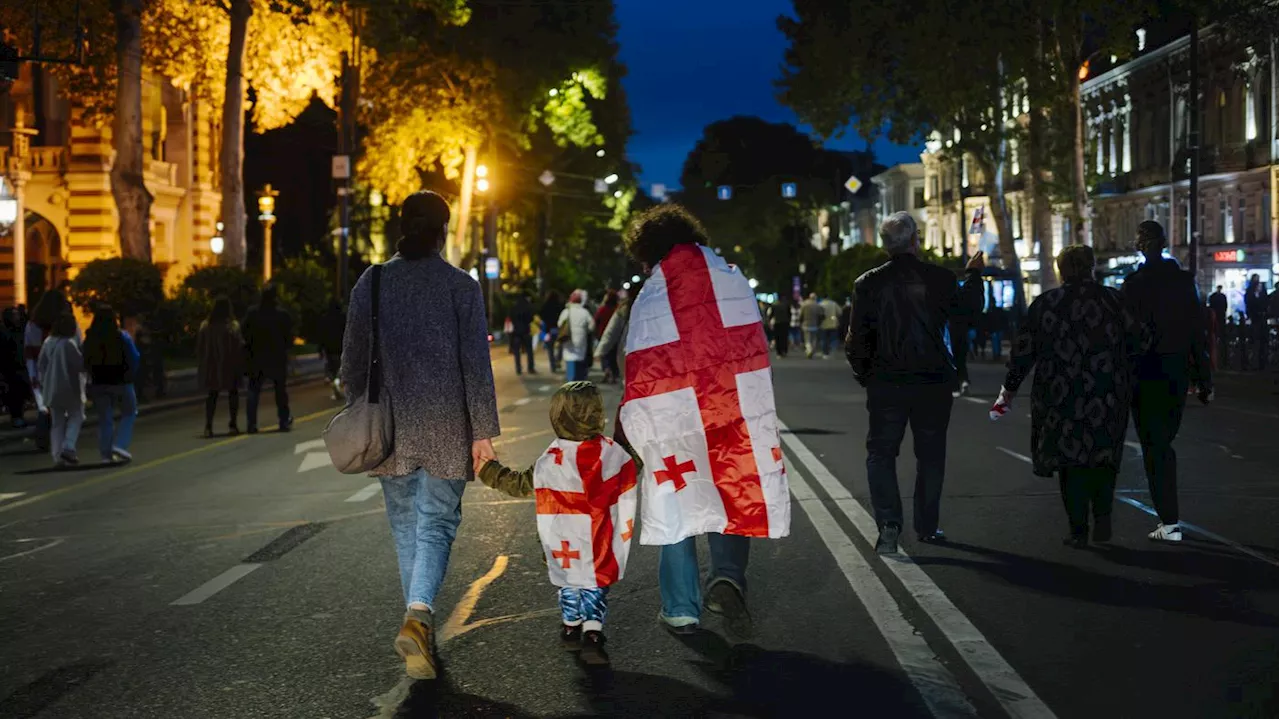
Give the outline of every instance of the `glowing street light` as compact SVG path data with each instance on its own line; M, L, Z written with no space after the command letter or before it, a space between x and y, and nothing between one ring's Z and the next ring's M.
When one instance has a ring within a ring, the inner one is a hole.
M554 88L551 88L548 93L550 97L556 97L559 93L558 89Z
M622 286L624 290L628 290L632 288L632 283L630 282L624 282Z
M488 173L488 169L486 165L481 164L477 166L475 172L477 177L482 178L487 177Z
M475 171L475 175L477 179L475 187L477 192L484 193L490 189L490 182L487 178L489 173L488 169L486 165L481 164L476 166Z
M603 148L597 150L596 155L599 159L604 157L606 153L604 149Z
M608 185L612 185L618 181L619 176L615 173L609 175L604 178L604 182Z
M268 183L258 193L259 220L263 222L264 236L263 265L264 279L269 281L272 276L272 228L276 219L274 214L275 198L280 194Z
M624 193L620 190L616 190L612 195L616 198L621 198L623 194Z
M476 183L476 190L481 193L484 193L488 191L490 187L490 184L488 180L484 178L479 178Z
M749 287L753 290L757 288L759 283L754 277L748 280Z

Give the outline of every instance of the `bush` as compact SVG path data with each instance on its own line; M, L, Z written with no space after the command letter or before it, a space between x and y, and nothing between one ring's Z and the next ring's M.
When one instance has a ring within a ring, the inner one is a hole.
M183 287L198 293L211 304L219 296L227 296L231 301L235 315L241 318L245 315L249 307L258 300L259 279L256 275L239 268L226 266L211 266L195 269L183 281Z
M306 258L288 259L274 275L272 281L280 290L279 298L282 306L292 314L299 336L309 343L317 343L322 339L324 331L322 324L325 314L333 300L330 273L316 259Z
M164 298L162 273L156 265L141 260L118 257L91 261L81 270L71 286L71 300L81 308L89 312L98 303L109 303L122 317L136 317L147 313L156 308Z
M857 244L829 259L824 266L819 284L819 294L841 301L852 294L854 283L858 277L888 260L888 254L881 248L868 244Z
M152 333L153 340L163 351L184 355L193 355L196 348L196 337L201 324L207 317L212 307L212 300L201 292L185 287L180 287L172 297L162 301L148 317L148 325Z

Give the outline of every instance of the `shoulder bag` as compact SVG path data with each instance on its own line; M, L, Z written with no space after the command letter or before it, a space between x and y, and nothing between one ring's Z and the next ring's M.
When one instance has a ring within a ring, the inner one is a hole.
M371 343L367 389L364 394L351 400L329 423L322 436L334 466L339 472L346 474L362 474L374 470L391 456L394 446L394 423L390 397L382 391L382 373L380 359L380 333L379 329L381 265L374 265L371 276Z

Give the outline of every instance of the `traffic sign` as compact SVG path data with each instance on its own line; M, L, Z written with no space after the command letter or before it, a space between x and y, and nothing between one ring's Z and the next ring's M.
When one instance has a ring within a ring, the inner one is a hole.
M717 186L717 198L723 201L731 199L733 194L732 187L727 185Z
M556 180L555 176L550 170L546 170L538 178L539 182L546 187L550 187Z
M498 279L500 268L500 262L498 258L494 257L489 257L485 259L485 275L487 279Z
M333 179L350 179L350 155L334 155L332 158L331 174Z
M782 197L784 198L791 199L797 197L797 183L784 183L781 185Z
M863 182L855 175L853 175L844 183L844 187L852 194L857 194L863 185Z

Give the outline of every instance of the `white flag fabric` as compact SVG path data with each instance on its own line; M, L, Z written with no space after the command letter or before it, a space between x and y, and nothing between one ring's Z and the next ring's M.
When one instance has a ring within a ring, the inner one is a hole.
M533 472L539 537L543 545L551 583L561 587L586 588L606 587L622 579L634 530L637 503L636 492L637 477L635 464L628 453L612 440L599 436L583 441L557 439L535 463Z
M745 276L707 248L690 244L675 247L652 273L632 305L626 347L626 384L620 419L627 438L644 463L641 497L641 544L671 545L688 537L711 532L736 535L777 538L789 534L790 498L779 438L767 342L755 297Z

